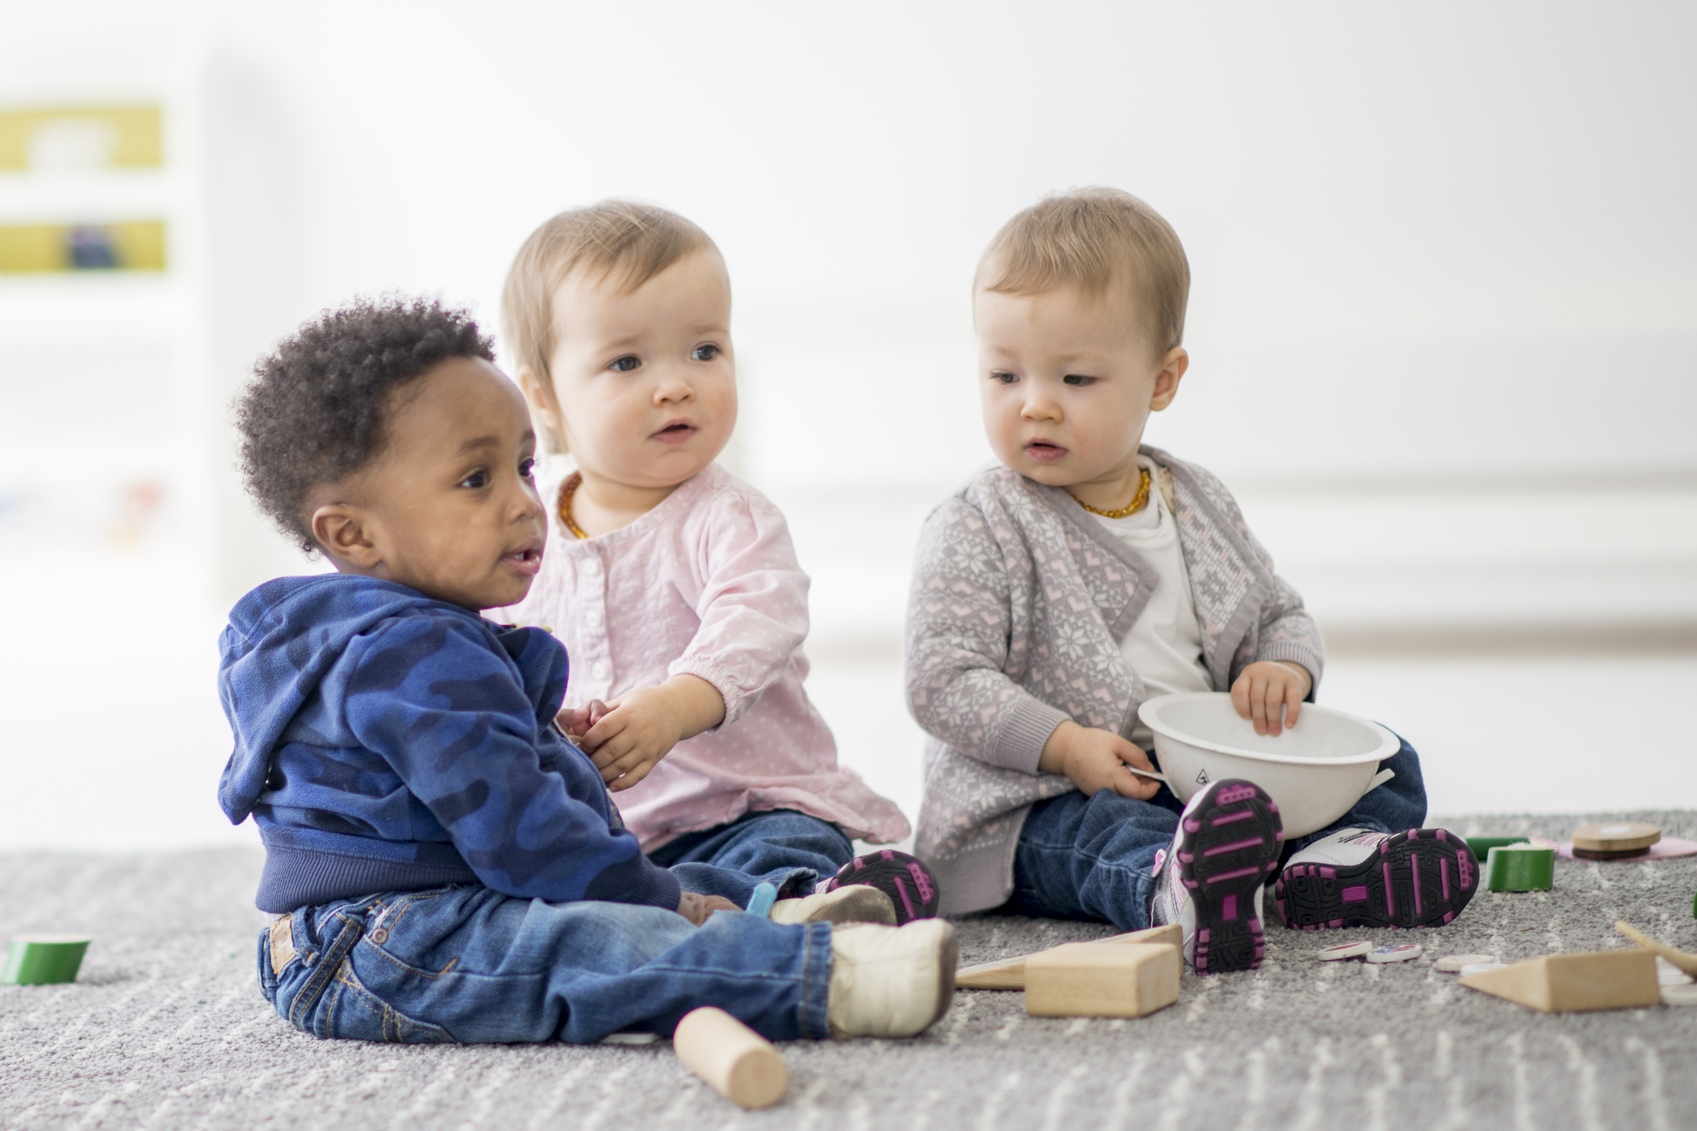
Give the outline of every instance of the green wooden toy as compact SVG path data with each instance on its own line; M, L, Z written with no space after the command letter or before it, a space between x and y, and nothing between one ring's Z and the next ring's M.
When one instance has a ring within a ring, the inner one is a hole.
M65 935L19 935L11 940L3 970L0 974L0 984L19 985L42 985L74 982L90 941L87 936Z
M1553 883L1555 849L1535 847L1526 844L1493 847L1489 850L1485 866L1487 890L1503 892L1517 892L1551 890Z
M1481 861L1485 860L1490 849L1498 847L1504 847L1515 844L1528 844L1530 839L1526 836L1480 836L1464 838L1475 859Z

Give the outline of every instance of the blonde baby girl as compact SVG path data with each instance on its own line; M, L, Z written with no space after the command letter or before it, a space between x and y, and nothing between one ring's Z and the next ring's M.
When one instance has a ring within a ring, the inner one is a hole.
M850 838L888 844L910 830L898 808L837 763L833 734L805 694L808 578L798 563L783 516L767 498L714 462L731 435L738 414L729 279L717 246L696 224L656 206L615 199L556 215L528 237L510 269L503 296L503 323L516 374L551 449L571 459L539 476L538 486L551 518L548 549L529 597L504 613L518 623L549 627L566 646L572 665L560 725L593 759L649 858L674 870L686 887L747 906L756 885L767 880L779 890L775 919L902 922L936 913L937 886L915 858L888 849L856 858Z

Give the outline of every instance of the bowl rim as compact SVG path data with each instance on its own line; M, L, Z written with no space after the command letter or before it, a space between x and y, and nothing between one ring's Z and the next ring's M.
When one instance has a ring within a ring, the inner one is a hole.
M1165 704L1204 699L1229 698L1229 693L1208 691L1168 694L1147 699L1139 707L1139 718L1157 735L1215 753L1294 765L1354 765L1369 762L1382 762L1396 753L1401 743L1389 729L1379 724L1339 710L1310 703L1303 704L1303 712L1316 711L1348 719L1364 726L1379 735L1380 745L1371 751L1339 758L1317 758L1248 751L1186 734L1160 718L1161 709Z

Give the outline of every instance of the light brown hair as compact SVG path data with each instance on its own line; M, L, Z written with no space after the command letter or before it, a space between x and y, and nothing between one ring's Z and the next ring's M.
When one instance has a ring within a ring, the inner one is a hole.
M700 227L665 208L637 201L612 199L558 214L539 226L521 246L507 275L502 294L502 329L516 371L526 369L551 393L554 385L549 363L556 347L553 296L572 273L582 271L597 281L611 284L619 294L630 294L691 252L716 246ZM545 437L553 451L565 451L564 438L544 426Z
M1055 194L1013 216L995 236L981 258L973 287L1006 294L1034 295L1065 285L1077 286L1089 299L1101 299L1120 291L1132 300L1133 308L1146 310L1146 328L1161 355L1182 343L1189 284L1189 267L1182 245L1172 227L1148 204L1124 191L1107 187L1088 187Z

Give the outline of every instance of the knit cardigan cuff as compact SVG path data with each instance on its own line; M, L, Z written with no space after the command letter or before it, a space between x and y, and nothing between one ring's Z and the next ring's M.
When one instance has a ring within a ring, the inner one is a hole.
M1043 747L1059 725L1070 718L1068 714L1025 694L1010 707L990 750L988 761L997 766L1036 775Z
M1312 647L1297 641L1284 641L1266 645L1256 651L1255 661L1283 661L1296 663L1307 670L1311 678L1311 685L1307 697L1309 701L1314 701L1324 665L1324 656Z

